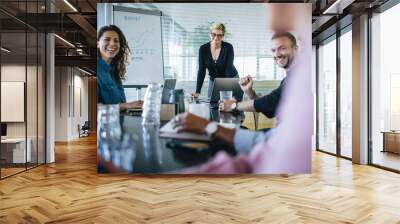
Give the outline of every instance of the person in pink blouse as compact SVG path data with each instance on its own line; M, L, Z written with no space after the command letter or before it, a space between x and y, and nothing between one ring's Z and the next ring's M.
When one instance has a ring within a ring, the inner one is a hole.
M270 16L271 27L274 32L287 32L296 33L299 41L300 45L293 60L288 69L286 69L287 75L287 82L284 89L281 101L278 107L277 114L278 125L271 131L263 135L258 135L256 144L246 153L240 153L236 156L232 157L224 152L220 152L212 159L208 162L200 166L186 169L179 173L202 174L227 174L244 173L267 174L286 174L311 173L311 158L313 123L313 101L311 69L311 4L288 4L280 3L278 4L269 4L267 8ZM185 114L186 118L193 118L185 120L182 130L192 130L196 123L202 123L195 115ZM226 139L234 139L232 135L226 135Z

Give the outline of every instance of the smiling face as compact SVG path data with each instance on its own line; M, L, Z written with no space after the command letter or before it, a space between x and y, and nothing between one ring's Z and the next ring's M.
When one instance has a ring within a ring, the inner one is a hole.
M118 33L114 31L105 31L97 43L97 48L98 48L102 58L103 58L109 65L114 57L119 53L120 47L120 42Z
M293 61L293 58L297 48L296 46L292 46L294 45L288 37L280 37L273 39L271 42L271 47L272 55L276 64L280 67L285 69L289 67L291 62Z
M216 29L212 29L210 33L210 37L211 41L212 42L216 44L221 44L222 41L224 37L224 34L222 30Z

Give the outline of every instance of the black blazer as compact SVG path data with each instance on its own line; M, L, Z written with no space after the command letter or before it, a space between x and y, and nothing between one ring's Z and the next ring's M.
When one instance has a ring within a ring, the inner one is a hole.
M199 66L197 78L196 93L200 93L204 80L206 72L206 68L208 69L210 80L214 80L214 78L227 78L234 77L238 75L238 73L233 63L234 59L234 53L233 46L226 42L222 42L221 47L220 53L216 62L214 62L213 58L211 53L210 42L202 45L199 50Z

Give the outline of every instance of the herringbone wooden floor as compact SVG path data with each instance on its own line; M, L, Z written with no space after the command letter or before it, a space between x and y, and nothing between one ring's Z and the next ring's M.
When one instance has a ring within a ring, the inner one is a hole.
M67 144L57 144L56 163L40 167L7 179L0 181L0 223L174 223L347 223L400 223L400 175L368 166L351 165L351 162L318 152L313 153L313 173L309 175L283 176L161 176L157 175L145 176L131 176L97 175L96 170L96 139L92 137Z

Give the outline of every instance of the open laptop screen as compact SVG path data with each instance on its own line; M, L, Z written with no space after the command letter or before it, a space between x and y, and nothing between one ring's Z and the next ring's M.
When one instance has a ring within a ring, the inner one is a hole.
M170 92L170 91L175 89L176 83L176 79L165 79L163 87L162 98L162 103L167 103L169 102Z
M232 95L239 101L242 101L243 96L243 92L240 87L239 83L239 78L215 78L211 96L210 103L218 103L218 102L220 98L220 91L232 91Z

